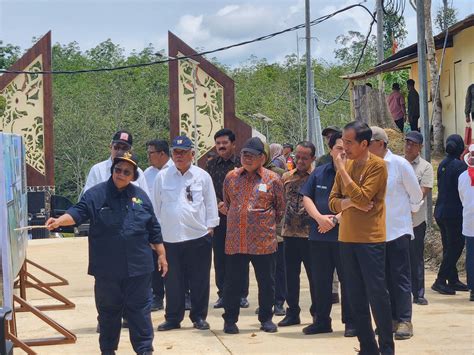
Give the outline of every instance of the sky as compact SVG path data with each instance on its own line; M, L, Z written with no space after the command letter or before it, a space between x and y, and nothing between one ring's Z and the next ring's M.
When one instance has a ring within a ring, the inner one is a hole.
M171 31L192 47L201 50L208 50L251 39L290 27L304 22L304 0L114 0L0 0L0 38L3 42L18 45L23 49L30 47L33 37L39 37L51 29L53 42L64 44L76 41L82 50L87 50L110 38L113 42L122 46L128 53L135 49L139 51L151 43L158 50L167 50L167 32ZM335 61L334 50L340 47L334 42L338 36L353 30L366 34L370 24L370 16L363 9L352 9L312 28L312 56L331 62ZM265 58L270 62L282 62L287 54L296 53L298 41L300 53L304 53L304 39L297 40L297 35L303 38L305 34L304 29L264 41L215 54L219 61L230 66L237 66L253 55L259 58ZM338 9L362 1L358 0L311 0L311 19L333 12ZM408 35L405 46L416 42L416 14L407 1L405 13ZM458 11L458 20L474 13L474 0L451 0ZM367 0L364 5L373 10L376 0ZM433 0L433 13L441 4L442 0Z

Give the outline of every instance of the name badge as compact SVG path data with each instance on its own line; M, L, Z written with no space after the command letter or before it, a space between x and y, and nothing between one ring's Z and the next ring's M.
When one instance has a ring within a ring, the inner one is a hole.
M263 184L259 184L258 187L258 191L265 192L267 192L267 185L262 183Z

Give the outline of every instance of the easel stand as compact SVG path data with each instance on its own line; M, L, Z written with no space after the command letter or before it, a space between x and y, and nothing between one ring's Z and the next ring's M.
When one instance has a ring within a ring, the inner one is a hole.
M38 354L30 347L34 346L57 345L75 343L78 337L45 314L41 310L58 310L75 308L75 304L51 288L51 285L67 285L68 281L43 267L26 259L20 271L19 279L15 286L20 289L20 296L13 295L13 313L12 318L8 323L6 337L13 342L14 346L20 348L28 354ZM27 339L19 339L17 334L16 315L17 312L30 312L38 319L49 325L52 329L61 334L61 336L47 338ZM61 302L59 305L47 305L35 306L29 303L26 298L26 290L29 286ZM48 283L43 282L36 277L30 274L27 270L27 263L34 266L59 280L58 282Z

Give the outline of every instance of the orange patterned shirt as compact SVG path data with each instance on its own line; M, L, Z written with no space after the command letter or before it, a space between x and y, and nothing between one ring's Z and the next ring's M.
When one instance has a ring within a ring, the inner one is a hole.
M285 211L284 190L282 181L279 175L262 167L255 174L251 175L243 168L236 169L228 173L224 181L223 192L224 202L227 209L227 229L225 247L225 253L229 255L236 254L250 254L255 255L270 254L276 252L277 248L276 226L281 220Z

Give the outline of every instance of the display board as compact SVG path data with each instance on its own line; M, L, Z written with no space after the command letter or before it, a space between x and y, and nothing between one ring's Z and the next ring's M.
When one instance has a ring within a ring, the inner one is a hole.
M28 234L27 230L19 231L14 230L17 228L26 227L28 223L26 174L25 149L22 137L18 135L4 133L0 133L0 209L0 237L1 261L0 265L1 269L1 307L12 307L12 298L13 282L20 270L26 258L26 251L28 239Z

